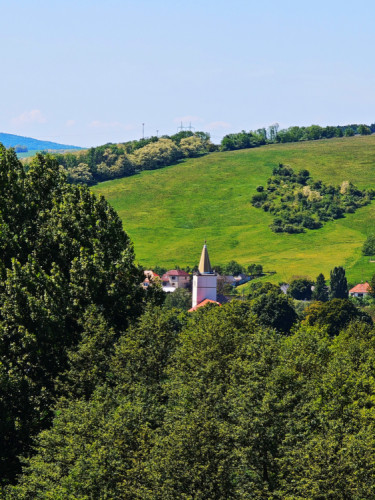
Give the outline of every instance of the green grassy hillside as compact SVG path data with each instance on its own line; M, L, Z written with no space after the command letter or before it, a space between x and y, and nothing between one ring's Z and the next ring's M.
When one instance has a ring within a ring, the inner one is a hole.
M277 271L273 281L287 280L296 275L307 275L313 278L321 271L328 277L330 269L337 265L345 265L350 282L367 279L375 273L375 263L370 263L369 259L361 256L361 247L367 235L375 232L375 202L340 220L329 222L321 229L299 234L272 233L268 226L272 220L272 216L252 206L250 200L257 186L265 183L275 165L284 162L296 170L307 168L315 180L319 179L332 184L338 184L345 180L351 181L359 187L375 187L375 136L366 136L267 146L261 148L212 154L159 170L144 172L137 176L102 183L92 188L95 193L104 195L117 211L124 222L124 227L134 242L137 259L143 265L193 265L198 262L202 244L206 238L212 262L218 264L234 259L243 264L255 262L263 264L265 269Z

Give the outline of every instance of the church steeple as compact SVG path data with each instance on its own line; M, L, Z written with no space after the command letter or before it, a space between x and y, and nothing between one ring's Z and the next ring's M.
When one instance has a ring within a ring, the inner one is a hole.
M216 302L217 298L217 275L213 271L211 266L206 243L205 243L203 247L201 256L198 268L198 272L193 274L192 299L192 306L193 308L206 299L212 302Z
M207 246L205 243L202 250L202 252L198 269L201 274L212 274L212 270L208 253Z

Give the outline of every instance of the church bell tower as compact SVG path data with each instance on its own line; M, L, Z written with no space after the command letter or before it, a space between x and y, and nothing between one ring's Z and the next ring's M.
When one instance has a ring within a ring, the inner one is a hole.
M217 299L217 274L212 270L206 244L204 244L197 273L193 274L192 301L192 307L196 306L206 299L216 301Z

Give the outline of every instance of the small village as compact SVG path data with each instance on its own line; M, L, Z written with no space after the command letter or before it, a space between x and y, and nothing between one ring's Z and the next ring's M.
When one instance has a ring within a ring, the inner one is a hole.
M179 289L183 289L191 292L192 300L192 304L188 312L192 312L210 303L220 305L234 299L240 299L241 296L230 293L221 293L227 291L234 290L237 286L245 284L255 277L244 273L239 273L235 275L219 274L212 268L206 242L203 247L197 271L191 274L181 269L172 269L160 276L152 270L145 270L144 273L145 278L142 285L145 290L154 283L158 283L166 294L170 294ZM371 285L367 282L357 284L348 290L348 294L350 298L363 299L371 295ZM284 283L280 285L280 289L286 296L290 284ZM310 286L310 297L315 288L312 283ZM309 295L303 300L308 300Z

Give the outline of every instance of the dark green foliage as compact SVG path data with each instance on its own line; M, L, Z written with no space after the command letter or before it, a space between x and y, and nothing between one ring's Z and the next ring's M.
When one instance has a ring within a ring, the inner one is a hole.
M7 489L6 499L46 498L130 498L146 500L200 499L299 498L372 498L375 489L374 442L375 418L375 383L370 374L375 372L375 335L369 324L355 322L333 338L326 334L326 323L301 326L288 337L260 327L252 312L251 302L235 301L229 304L200 311L187 319L159 309L151 309L121 336L113 353L108 356L107 375L98 385L90 399L61 400L51 429L39 434L36 445L36 455L28 460L18 485ZM252 300L268 293L279 293L274 285L253 286ZM338 314L337 304L350 301L332 301L318 306L325 309L320 317ZM100 318L94 328L105 340L104 325ZM94 319L91 313L86 318L90 322Z
M318 301L324 302L328 301L328 288L325 281L324 274L320 273L317 278L312 296L313 300Z
M288 333L291 329L293 325L297 320L297 315L294 309L292 301L285 296L278 286L267 283L258 283L253 286L249 297L251 300L251 311L255 313L260 323L266 327L273 328L283 333Z
M221 142L221 150L224 151L241 149L258 147L262 145L266 144L266 139L264 133L252 132L254 131L247 132L243 130L242 132L238 133L229 134L224 137Z
M296 279L291 282L287 292L289 296L297 300L311 300L312 292L311 288L313 283L309 279L299 278L301 279Z
M177 318L174 313L156 308L147 311L133 327L127 330L119 340L114 353L106 358L108 364L105 380L100 381L96 376L97 388L89 400L73 398L69 404L67 400L60 401L52 430L42 432L38 439L39 453L29 461L29 465L18 487L9 489L9 498L28 498L36 493L41 498L85 498L155 498L154 493L148 490L148 484L152 482L147 465L151 449L157 437L156 430L161 428L166 409L166 392L164 387L167 377L167 368L178 344L178 335L185 321L184 315ZM106 335L104 331L96 337L105 339Z
M251 264L247 267L247 271L249 275L257 276L261 276L263 273L263 266L260 264Z
M363 246L362 250L362 254L366 256L371 256L375 255L375 235L369 235L366 240Z
M330 300L335 298L340 299L344 299L348 298L348 288L347 281L344 268L339 266L330 271Z
M320 327L326 327L329 334L333 336L338 334L343 329L352 321L358 321L371 326L373 321L369 315L355 306L352 302L347 299L334 299L326 303L317 302L311 305L305 312L305 323L309 325L317 325Z
M123 328L143 311L146 296L139 285L141 274L134 264L134 254L128 236L124 233L120 219L102 197L99 201L87 188L68 186L56 161L48 156L36 156L26 173L12 150L0 146L0 335L1 395L5 427L1 436L0 453L0 474L3 481L13 478L19 465L16 455L28 454L33 436L48 425L52 416L52 405L59 393L55 386L56 380L69 366L69 352L82 341L81 347L72 356L76 358L75 365L87 366L87 374L81 373L80 393L90 394L96 382L88 365L98 364L96 369L100 372L105 371L105 362L98 358L106 356L113 336L112 328ZM108 335L103 345L97 342L90 335L97 328ZM87 310L93 310L104 326L84 320ZM104 353L95 352L99 347Z
M167 309L172 309L174 308L181 309L186 312L191 307L192 301L192 297L191 293L187 290L183 288L178 288L172 293L168 293L165 299L164 306Z
M346 128L344 133L345 137L351 137L355 135L355 132L352 127L347 127L349 128Z
M362 135L370 135L371 133L371 128L363 124L362 124L358 126L358 133Z
M370 296L373 298L375 298L375 274L374 274L369 282L370 288Z
M242 266L238 263L235 261L233 260L224 266L224 270L225 274L230 275L236 276L244 272L243 266Z
M326 221L341 218L346 213L353 213L356 209L369 203L375 194L370 190L361 191L349 182L343 182L340 187L325 185L320 181L314 181L307 170L302 170L296 174L291 167L280 164L273 169L273 175L267 180L267 187L264 191L257 188L258 193L254 194L251 201L254 206L272 214L275 218L270 226L273 232L301 233L308 229L319 229Z
M234 133L226 135L221 142L221 151L258 147L268 143L285 143L335 138L335 137L352 136L356 134L367 135L375 132L375 124L368 125L359 125L333 126L321 127L317 125L312 125L308 127L303 127L293 126L282 130L278 130L278 125L276 124L269 127L267 135L265 129L260 129L256 131Z

